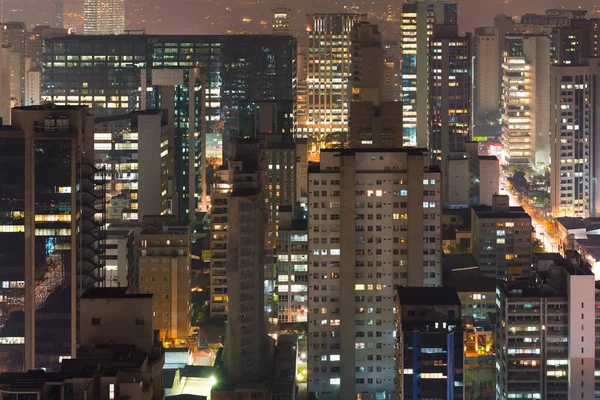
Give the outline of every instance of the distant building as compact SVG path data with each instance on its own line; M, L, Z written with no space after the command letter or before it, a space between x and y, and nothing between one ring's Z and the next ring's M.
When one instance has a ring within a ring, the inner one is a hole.
M174 194L172 171L174 145L169 135L167 112L160 110L150 110L111 117L95 118L94 149L95 164L99 168L105 168L108 182L106 188L108 202L107 221L141 221L145 215L163 215L173 212L172 198Z
M381 35L377 26L363 21L354 25L352 29L352 43L351 48L352 58L352 98L350 106L349 133L349 141L352 148L366 147L371 148L391 148L402 147L402 106L400 102L387 99L385 51L382 42Z
M443 286L454 288L456 291L460 300L463 317L469 317L473 318L475 322L484 321L495 321L496 307L496 279L482 274L477 266L462 269L459 265L448 273L448 277L444 279ZM458 257L464 255L444 255L444 264L451 261L453 257ZM447 262L446 258L450 259Z
M456 292L453 288L440 287L432 288L408 287L396 287L396 335L395 366L396 398L403 400L418 398L431 398L464 399L464 342L461 315L461 305Z
M211 287L210 300L211 316L227 316L227 325L223 356L223 366L229 379L235 382L253 382L263 377L269 362L270 347L266 330L265 312L265 262L274 262L266 257L266 234L268 215L265 201L266 157L264 141L259 139L247 139L232 142L226 167L219 171L219 177L213 189L212 204L213 215L211 221Z
M494 195L492 206L482 205L472 207L471 211L472 253L479 265L482 273L487 276L499 279L505 279L515 275L529 276L532 262L532 226L531 217L520 207L509 207L509 197L505 195Z
M124 34L125 28L125 0L84 0L84 35L119 35Z
M472 38L470 34L463 36L458 36L458 27L455 23L446 25L434 25L433 32L429 45L428 62L430 72L428 78L429 106L428 127L429 131L428 140L428 148L431 152L432 162L440 166L443 175L447 175L449 168L446 161L454 152L464 152L466 148L466 142L472 137L471 128L470 108L471 102L471 42Z
M140 249L139 262L139 292L143 294L153 294L153 323L154 329L160 331L160 339L168 346L179 346L186 345L191 330L190 281L190 227L188 222L179 222L171 216L146 216L143 221L144 227L139 236Z
M7 211L0 236L0 278L4 283L0 293L4 300L0 305L3 326L14 312L25 311L25 318L17 324L23 328L25 349L24 366L26 370L44 367L53 372L60 356L76 356L76 306L78 296L87 288L103 281L104 245L101 232L103 221L96 219L97 208L96 196L89 191L99 188L94 176L98 171L92 166L93 142L93 118L85 107L32 106L12 108L12 125L0 127L0 179L1 207ZM36 332L36 324L42 323L42 317L35 314L47 302L44 310L62 321L55 326L60 329L40 342ZM50 349L45 349L52 355L50 361L40 349L51 344Z
M496 326L497 375L497 399L524 398L594 398L595 382L595 290L594 275L576 253L571 253L566 260L561 258L547 263L539 263L535 276L530 279L498 282L498 322Z
M272 33L278 35L292 35L292 9L285 8L285 5L280 5L275 8L271 10L273 14L272 19Z
M403 108L403 141L405 145L423 148L428 147L429 117L428 107L429 101L429 68L424 67L428 64L430 43L433 35L433 26L438 24L445 25L457 25L458 15L457 4L444 1L415 0L404 2L402 6L402 15L401 34L403 94L402 98Z
M597 110L600 105L600 59L587 59L578 65L551 66L551 96L550 153L552 161L550 171L552 214L556 217L575 217L586 218L599 215L600 209L600 194L597 187L597 180L600 176L600 166L595 161L600 153L600 141L596 134L600 129L600 119Z
M535 166L539 163L550 165L550 148L549 144L550 128L550 102L549 98L550 88L550 39L545 35L523 35L507 35L502 68L502 104L501 108L502 128L502 144L506 156L503 162L513 164L528 164Z
M352 77L350 68L351 64L352 28L361 18L360 14L346 13L316 14L307 16L308 45L308 91L306 131L306 136L309 140L309 153L316 155L321 148L334 146L343 142L348 133L348 126L351 97Z

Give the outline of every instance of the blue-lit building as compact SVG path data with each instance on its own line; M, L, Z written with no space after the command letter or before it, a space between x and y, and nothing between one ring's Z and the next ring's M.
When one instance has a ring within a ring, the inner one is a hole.
M429 399L445 399L462 400L464 396L464 342L461 318L461 304L455 289L447 287L397 287L396 310L397 341L396 346L396 398L404 400Z

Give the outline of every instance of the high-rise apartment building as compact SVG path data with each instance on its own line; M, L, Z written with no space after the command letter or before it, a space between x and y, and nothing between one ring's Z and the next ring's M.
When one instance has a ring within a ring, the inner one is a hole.
M326 399L370 398L394 396L395 387L394 334L395 285L436 286L441 285L441 189L439 168L430 166L429 152L419 149L349 149L321 151L321 163L309 171L309 211L308 220L309 242L309 313L308 360L309 374L308 391ZM353 273L345 273L342 266L354 266Z
M205 116L206 134L222 138L224 144L239 136L239 109L242 102L294 102L296 98L295 74L296 38L284 35L217 35L213 36L125 35L71 35L45 40L45 50L42 56L42 100L53 102L58 105L87 104L96 117L119 114L144 109L168 108L165 104L164 88L170 86L184 99L176 102L176 132L186 135L190 117L187 90L188 84L193 84L189 79L189 72L197 68L204 73L205 81ZM184 69L183 78L187 84L180 84L178 80L169 80L165 69ZM190 151L182 136L181 158ZM159 79L153 78L158 68ZM64 58L78 62L65 62Z
M147 110L111 117L100 117L95 119L94 131L94 155L96 167L106 169L107 221L141 221L147 215L162 215L173 213L172 200L174 196L172 173L173 143L169 136L169 130L167 112L162 110Z
M402 50L402 75L403 133L404 144L408 146L427 147L428 135L428 123L429 115L428 110L429 68L427 68L429 57L429 45L435 24L457 25L457 3L449 3L443 0L415 0L402 4L401 44Z
M309 150L310 154L317 154L321 148L340 144L345 140L348 133L348 124L351 95L352 81L351 60L352 28L362 17L358 14L349 13L339 14L316 14L307 16L308 46L308 91L306 133L310 143Z
M473 68L473 104L472 118L476 122L475 126L480 119L484 119L487 113L498 112L499 108L500 92L500 70L498 37L496 29L491 27L480 27L475 29L475 33L473 39L473 53L474 57Z
M25 104L25 60L27 45L27 28L24 22L8 22L1 25L1 30L0 35L2 46L10 48L10 92L12 107L21 106Z
M396 320L397 324L395 357L396 361L396 399L402 400L419 399L438 399L442 398L460 400L464 398L464 336L461 317L461 304L455 289L443 287L431 288L405 287L396 287L397 292L396 311Z
M54 26L56 28L63 29L64 21L64 0L53 0L53 12L55 17Z
M265 312L264 278L265 274L265 233L267 222L267 211L265 203L266 158L264 141L257 139L246 139L232 143L227 162L227 169L222 171L213 191L213 212L211 232L211 316L216 312L227 312L227 325L223 358L224 367L229 377L237 382L252 381L262 377L270 360L267 339ZM215 303L220 303L220 309L213 308ZM218 278L220 285L212 285ZM224 289L217 293L218 288Z
M596 111L600 103L600 61L596 59L585 59L581 65L552 66L551 71L551 127L551 159L550 173L552 214L557 217L579 217L586 218L597 215L600 210L600 194L597 190L597 179L600 175L600 167L595 160L600 151L600 142L595 132L600 132L600 117Z
M175 346L184 346L191 331L190 280L190 227L189 222L181 222L170 216L147 216L143 222L145 226L141 231L139 237L140 244L139 267L139 293L144 294L152 294L153 322L153 330L159 330L161 340Z
M48 38L67 35L68 30L60 28L52 28L44 25L34 27L27 35L26 47L24 63L24 101L25 105L38 105L41 101L41 59L42 55L43 41Z
M448 169L447 160L453 152L462 152L466 150L466 142L470 139L471 65L471 35L463 36L458 36L457 25L433 25L433 32L429 45L429 58L428 62L429 74L429 116L428 121L429 127L428 148L431 153L432 161L441 167L443 175L447 173Z
M0 44L0 118L2 118L3 124L9 124L11 115L11 74L10 61L11 55L10 48Z
M86 35L120 35L124 33L125 27L125 0L84 0L84 29L83 33Z
M308 321L308 233L307 220L294 218L292 207L282 205L279 209L279 222L277 248L277 271L278 283L277 292L278 310L277 315L278 323L282 326Z
M371 148L393 148L402 146L402 103L387 99L387 93L385 51L378 27L367 22L363 21L354 25L352 32L352 43L351 47L352 59L352 100L350 106L349 133L349 141L352 148L366 147Z
M513 164L530 164L534 166L538 163L542 163L546 165L550 164L550 147L549 143L550 127L550 103L549 99L550 87L550 38L545 35L511 35L506 38L506 49L504 53L504 61L502 65L502 106L501 110L502 128L502 143L505 154L505 162Z
M595 341L595 297L594 276L587 265L575 254L570 254L566 260L561 259L546 266L538 263L536 275L528 280L498 282L497 299L496 349L497 353L496 398L504 400L517 398L548 399L594 399Z
M2 283L0 308L3 329L26 333L18 341L25 345L22 369L28 370L43 367L53 371L58 368L60 357L76 355L76 304L78 296L87 288L103 281L102 260L103 247L98 238L100 223L94 220L95 214L102 211L97 209L90 190L95 189L94 170L91 166L93 150L93 118L84 107L37 106L12 108L12 126L3 126L0 130L0 187L2 210L2 227L0 231L0 279ZM56 318L54 325L48 327L47 318Z
M287 8L282 5L280 5L273 9L272 10L272 33L278 35L292 35L292 10Z
M509 206L509 196L503 195L494 195L492 201L492 205L485 205L473 206L471 210L471 217L472 253L480 268L482 274L499 279L505 279L511 276L528 276L530 272L532 259L532 229L531 218L520 206L516 207Z

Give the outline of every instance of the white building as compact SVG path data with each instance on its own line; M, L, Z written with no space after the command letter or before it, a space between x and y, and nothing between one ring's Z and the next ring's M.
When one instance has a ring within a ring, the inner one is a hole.
M595 161L600 151L600 142L597 136L600 131L600 116L597 111L600 104L600 59L587 59L587 65L575 66L553 66L551 70L551 147L551 192L552 214L557 217L584 217L597 216L600 209L600 200L597 190L597 179L600 175L600 164Z
M114 35L123 34L125 29L125 0L84 0L84 35Z
M430 166L429 152L419 149L350 149L321 151L321 164L309 172L309 301L309 332L308 339L309 393L318 392L321 399L355 399L359 394L364 398L394 398L395 386L394 285L423 286L439 286L441 282L441 189L439 168ZM355 273L342 272L343 267Z
M429 56L429 45L433 32L433 24L456 25L458 16L456 3L451 3L444 0L415 0L403 2L402 6L401 45L403 62L402 66L403 94L402 98L403 106L403 138L404 144L409 146L426 147L428 142L429 120L428 106L429 78L429 69L427 68Z

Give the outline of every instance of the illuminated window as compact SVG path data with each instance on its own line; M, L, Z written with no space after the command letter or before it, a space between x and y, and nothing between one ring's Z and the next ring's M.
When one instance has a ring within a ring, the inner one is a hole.
M113 384L109 384L109 400L114 400L115 398L115 385Z

